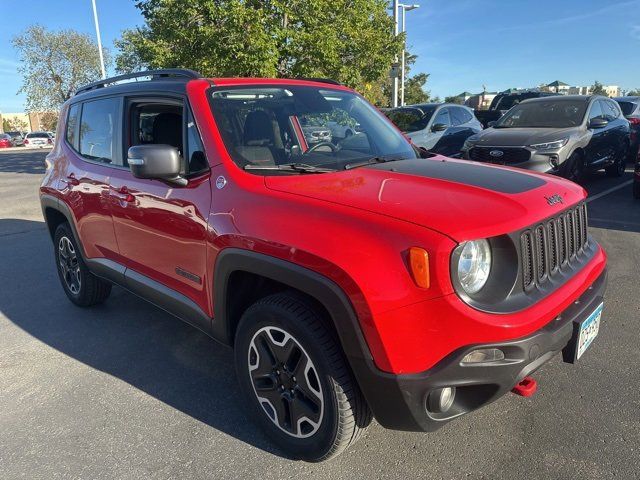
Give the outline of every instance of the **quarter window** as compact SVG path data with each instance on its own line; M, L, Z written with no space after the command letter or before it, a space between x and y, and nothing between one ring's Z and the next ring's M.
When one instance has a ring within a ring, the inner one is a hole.
M201 138L191 111L188 111L187 122L187 154L188 174L194 174L201 173L209 168Z
M82 109L79 136L79 150L80 154L89 159L111 164L115 159L114 151L115 135L119 125L120 98L107 98L84 103Z
M66 128L66 138L68 143L76 150L78 149L77 134L77 122L80 108L80 104L73 104L69 109Z

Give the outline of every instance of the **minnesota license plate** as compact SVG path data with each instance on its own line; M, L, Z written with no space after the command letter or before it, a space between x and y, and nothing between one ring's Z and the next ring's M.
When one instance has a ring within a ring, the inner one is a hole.
M576 359L579 359L582 355L589 347L598 334L603 307L602 302L580 326L577 343Z

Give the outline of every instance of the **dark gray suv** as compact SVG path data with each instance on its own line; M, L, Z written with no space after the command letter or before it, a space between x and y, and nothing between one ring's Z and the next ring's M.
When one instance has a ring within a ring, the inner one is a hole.
M630 146L630 126L616 102L603 96L556 96L526 100L515 106L489 128L467 139L462 150L463 158L524 168L536 171L557 174L575 181L586 171L604 169L609 175L619 176L624 173L626 156Z

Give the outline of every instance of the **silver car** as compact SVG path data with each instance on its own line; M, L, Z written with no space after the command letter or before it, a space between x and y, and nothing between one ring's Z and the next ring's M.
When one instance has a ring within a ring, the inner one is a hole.
M425 148L431 152L451 157L459 157L463 144L468 137L482 131L482 126L475 116L473 110L465 106L454 104L445 104L429 103L396 108L383 111L389 118L416 146Z

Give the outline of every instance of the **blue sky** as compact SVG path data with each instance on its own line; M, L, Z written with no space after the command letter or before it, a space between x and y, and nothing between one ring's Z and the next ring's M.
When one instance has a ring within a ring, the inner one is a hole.
M408 43L411 51L419 56L413 72L423 71L431 74L426 87L434 94L442 97L466 91L480 92L484 83L491 92L508 88L534 86L558 79L573 85L589 85L596 79L606 84L615 84L627 89L640 87L640 0L452 0L415 0L422 7L407 13ZM17 56L11 45L11 38L19 33L36 19L49 29L73 28L94 35L91 0L26 0L19 13L0 15L0 108L2 112L22 111L24 98L16 94L21 82L17 70ZM140 24L142 19L132 0L97 0L103 44L113 50L113 41L122 30ZM40 12L36 17L25 12Z

